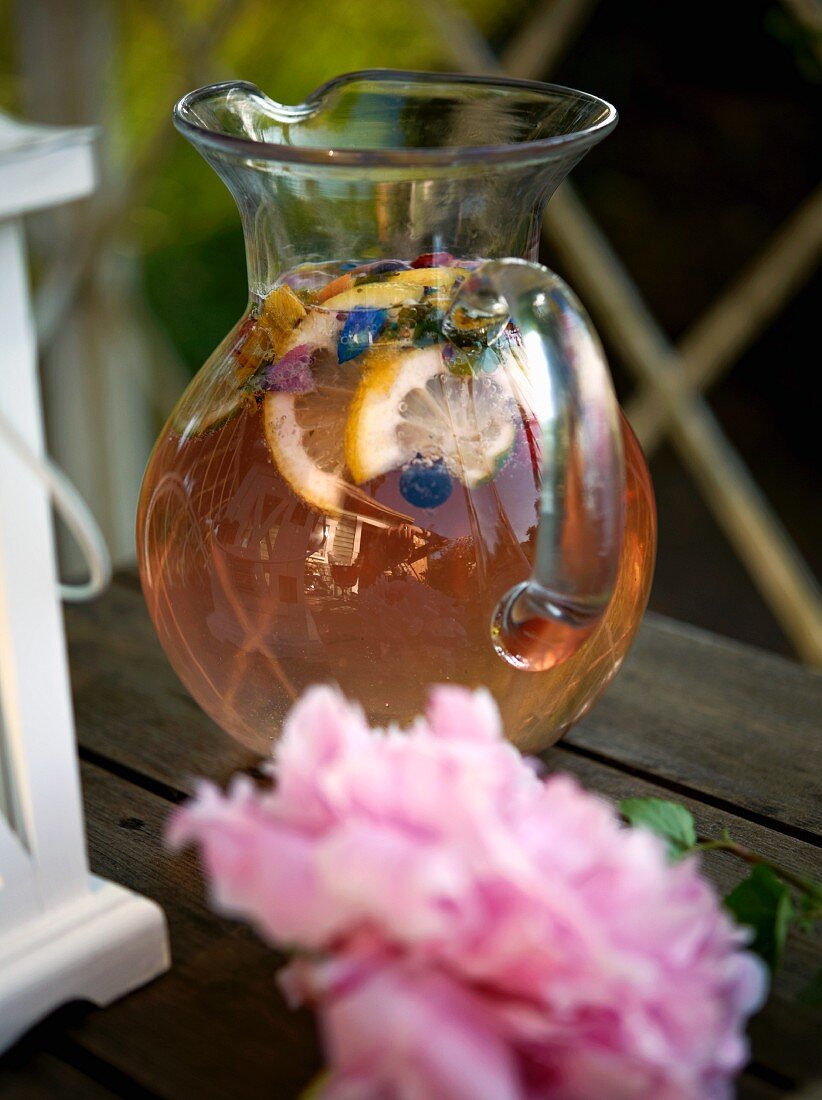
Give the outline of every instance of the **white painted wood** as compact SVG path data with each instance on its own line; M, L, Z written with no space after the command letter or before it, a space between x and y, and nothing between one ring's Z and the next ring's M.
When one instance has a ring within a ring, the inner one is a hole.
M94 186L94 163L92 157L92 143L95 133L94 128L71 128L42 126L20 123L0 111L0 219L4 220L73 200L90 193Z
M88 872L67 663L58 586L49 496L34 464L24 461L4 433L0 434L0 787L0 1050L43 1014L66 1000L81 997L103 1004L168 968L169 958L163 914L155 905L120 888L91 878ZM0 115L0 413L37 461L44 456L44 444L21 215L89 193L94 179L90 131L24 126Z
M7 929L19 928L39 914L41 909L37 892L37 881L32 858L21 839L12 826L14 807L9 783L6 808L0 820L0 911ZM8 769L3 779L10 780L13 773ZM0 924L0 945L3 941L3 928Z
M25 468L0 439L0 690L3 700L5 736L4 754L17 809L14 830L31 855L38 896L44 906L61 904L85 889L86 868L80 797L74 757L70 695L55 567L49 500L35 473ZM30 312L21 221L13 219L0 222L0 408L35 454L43 454L43 440L38 399L33 328ZM0 897L0 930L17 915L14 886L7 882Z
M4 724L2 705L2 700L0 697L0 828L3 824L3 819L11 820L11 793L7 776L8 769L4 762L4 751L3 746L5 741Z
M37 1021L60 1004L72 1000L85 1000L102 1007L153 979L170 965L164 914L156 904L114 884L91 877L86 891L72 902L48 911L19 927L14 934L0 938L0 1051L4 1050Z

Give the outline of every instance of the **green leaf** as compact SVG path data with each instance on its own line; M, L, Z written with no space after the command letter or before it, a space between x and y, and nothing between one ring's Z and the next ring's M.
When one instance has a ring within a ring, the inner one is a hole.
M330 1081L330 1073L327 1071L322 1071L315 1077L311 1081L300 1094L298 1100L317 1100Z
M742 881L725 899L725 904L739 924L752 927L755 934L752 949L762 957L772 971L777 970L789 928L795 914L794 906L789 889L768 866L758 865L752 871L748 878Z
M810 883L807 889L801 894L798 918L798 926L803 934L809 935L813 934L815 922L822 920L822 890L818 884Z
M801 899L801 906L803 914L810 920L820 919L822 916L822 884L814 882L808 882Z
M697 841L693 817L687 809L677 803L657 798L630 798L622 801L619 808L622 815L632 826L646 827L667 841L670 859L680 859Z
M800 991L798 999L801 1003L818 1008L822 1008L822 969L817 970L810 982Z

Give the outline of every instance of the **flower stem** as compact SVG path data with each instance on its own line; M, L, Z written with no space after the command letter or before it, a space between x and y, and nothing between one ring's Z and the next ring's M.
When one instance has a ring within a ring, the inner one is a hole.
M702 841L693 846L689 851L696 852L718 851L733 855L753 866L760 865L768 868L785 883L794 887L812 901L813 906L805 915L813 920L822 917L822 892L819 885L809 878L771 861L732 840L727 834L721 839Z

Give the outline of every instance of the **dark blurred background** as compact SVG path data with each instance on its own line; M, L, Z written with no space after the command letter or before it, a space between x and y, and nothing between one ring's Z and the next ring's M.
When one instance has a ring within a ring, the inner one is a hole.
M557 81L595 90L618 105L622 117L617 132L578 167L574 181L667 333L676 340L765 246L773 234L820 181L820 82L819 39L801 31L785 7L763 0L675 5L630 0L619 4L600 4L555 73ZM819 399L820 343L815 331L822 301L818 271L758 340L710 391L710 404L816 575L822 562ZM682 619L783 652L792 649L668 444L654 453L651 465L659 511L660 544L651 607ZM632 384L613 355L614 372L625 395Z
M96 198L32 227L34 259L39 271L38 319L44 330L44 386L52 445L101 516L120 562L131 556L131 518L145 450L178 392L240 314L246 301L244 254L238 218L224 186L170 127L170 105L189 87L233 76L246 77L283 102L298 102L317 85L342 71L373 66L454 70L456 59L433 4L408 0L242 0L232 3L197 0L20 0L0 9L0 106L37 121L101 125L102 184ZM575 170L573 182L668 337L676 341L757 256L819 183L822 16L816 0L694 0L686 6L642 0L555 4L576 10L546 78L594 92L619 106L621 125ZM711 408L808 563L818 575L822 553L818 401L820 282L805 273L784 307L707 393ZM671 447L664 441L650 457L660 514L660 547L651 607L684 620L788 654L796 652ZM524 26L551 5L520 0L466 2L452 9L471 22L499 56L516 44ZM612 347L611 361L621 394L627 401L635 388L632 374ZM83 376L81 390L59 397L73 371ZM541 259L575 281L547 248ZM55 225L68 242L55 257Z

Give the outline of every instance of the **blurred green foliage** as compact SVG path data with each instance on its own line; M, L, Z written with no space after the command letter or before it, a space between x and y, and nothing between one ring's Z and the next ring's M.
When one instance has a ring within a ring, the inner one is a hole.
M349 70L380 67L432 70L454 67L423 2L398 0L235 0L226 28L213 49L198 57L197 41L224 12L226 0L111 0L115 23L104 116L103 156L115 179L131 172L148 156L151 167L117 230L140 255L145 295L155 315L186 363L195 370L238 318L246 299L245 263L240 225L233 202L222 183L180 136L172 132L170 109L180 95L196 86L234 77L251 80L280 102L298 102L324 81ZM24 81L37 75L20 72L16 64L14 10L0 6L0 106L22 111ZM502 37L517 24L528 0L463 0L465 9L488 38Z

